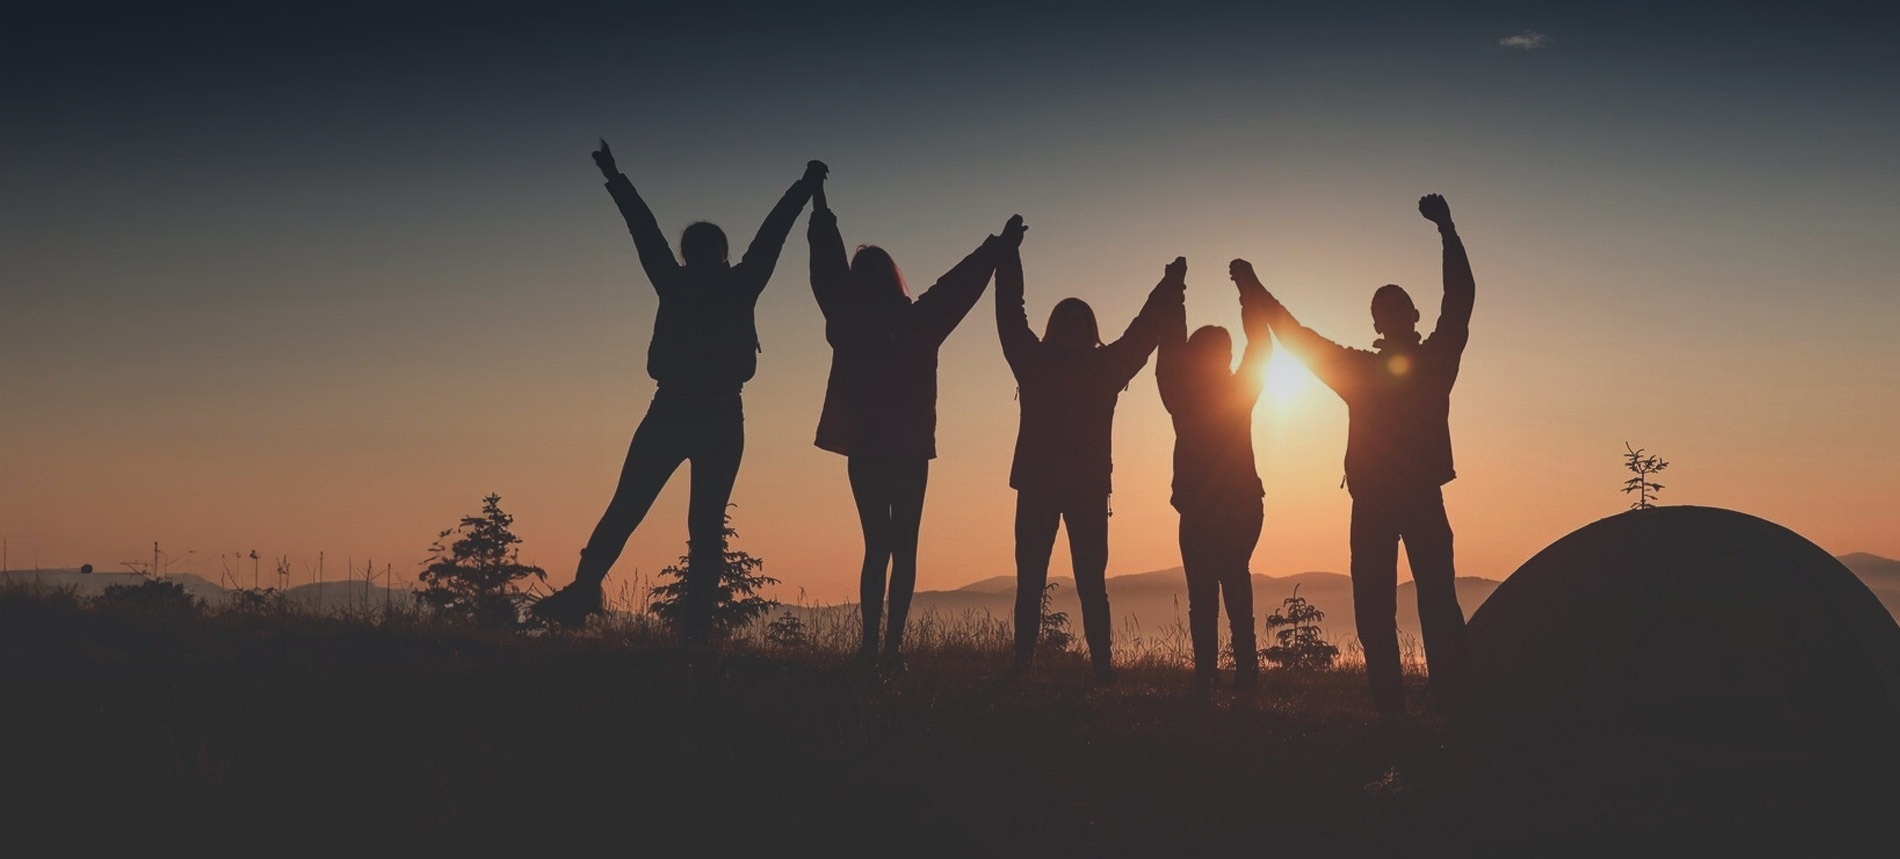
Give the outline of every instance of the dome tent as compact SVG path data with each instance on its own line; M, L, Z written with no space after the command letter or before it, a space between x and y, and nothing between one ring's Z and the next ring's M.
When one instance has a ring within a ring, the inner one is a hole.
M1733 511L1708 507L1676 506L1629 511L1586 525L1539 552L1503 582L1467 624L1475 717L1484 735L1502 751L1506 774L1499 788L1523 810L1539 801L1584 820L1710 821L1701 811L1729 820L1759 812L1796 832L1816 813L1836 814L1861 801L1894 800L1892 788L1869 796L1864 787L1896 761L1896 720L1900 718L1900 625L1867 587L1829 553L1781 525Z

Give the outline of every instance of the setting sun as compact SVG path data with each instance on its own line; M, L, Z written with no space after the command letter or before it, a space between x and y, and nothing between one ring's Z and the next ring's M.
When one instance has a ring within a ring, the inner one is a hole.
M1311 374L1297 359L1284 350L1276 350L1268 360L1264 388L1268 396L1277 404L1285 404L1307 390L1315 380Z

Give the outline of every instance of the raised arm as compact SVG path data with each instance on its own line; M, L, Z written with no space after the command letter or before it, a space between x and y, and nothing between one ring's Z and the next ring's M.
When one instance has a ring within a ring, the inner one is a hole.
M1429 194L1419 200L1420 214L1438 226L1443 244L1443 275L1444 293L1440 314L1431 336L1432 343L1444 342L1455 351L1461 351L1468 340L1470 319L1475 299L1475 282L1465 248L1456 230L1446 201L1439 194Z
M1247 260L1237 259L1230 263L1230 275L1244 295L1255 290L1257 314L1263 318L1272 335L1324 383L1337 392L1350 383L1350 364L1352 351L1301 325L1286 308L1264 288ZM1250 332L1249 349L1253 344L1253 336ZM1243 320L1246 311L1243 304Z
M828 319L842 307L849 274L849 266L844 245L835 214L829 209L825 199L822 177L813 189L813 209L808 222L810 277L813 294L823 313Z
M599 150L591 154L606 181L606 187L623 217L635 244L642 266L656 290L663 293L669 290L678 278L680 265L658 225L656 218L626 176L619 171L607 142L602 138Z
M1269 305L1273 303L1272 298L1255 277L1246 281L1234 280L1238 289L1243 329L1246 337L1246 342L1236 374L1246 395L1256 402L1265 384L1267 362L1272 354L1272 337L1269 322Z
M919 332L940 342L948 337L979 299L987 286L1006 247L1013 253L1019 248L1026 227L1020 215L1014 215L1007 222L1001 234L989 237L916 299L913 312L918 316Z
M1157 326L1156 377L1159 392L1165 408L1172 414L1184 397L1192 395L1185 390L1187 378L1184 367L1187 334L1186 330L1185 301L1165 307L1159 315ZM1164 268L1164 282L1173 279L1181 282L1183 293L1186 262L1184 257L1178 257Z
M1124 385L1146 364L1148 357L1157 347L1163 319L1173 307L1184 303L1185 259L1177 258L1180 264L1177 278L1172 266L1164 272L1164 276L1151 291L1141 310L1117 340L1101 347L1111 376Z
M814 160L808 162L805 174L790 186L766 218L736 268L744 271L743 283L755 294L763 290L774 269L779 255L799 212L820 186L828 168L821 162Z
M996 285L994 302L998 335L1005 358L1019 379L1039 342L1028 323L1025 307L1024 280L1019 244L1004 244L997 256L995 272Z

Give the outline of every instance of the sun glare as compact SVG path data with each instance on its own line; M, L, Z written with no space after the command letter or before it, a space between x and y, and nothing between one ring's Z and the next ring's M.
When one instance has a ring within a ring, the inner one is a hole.
M1295 358L1282 349L1276 351L1268 358L1264 388L1268 396L1276 403L1283 404L1289 402L1307 389L1314 381L1309 371Z

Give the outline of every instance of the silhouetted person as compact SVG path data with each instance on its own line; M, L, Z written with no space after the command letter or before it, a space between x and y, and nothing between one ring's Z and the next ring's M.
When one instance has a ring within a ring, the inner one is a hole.
M1019 245L1024 227L1020 217L1011 218L1000 236L989 237L913 301L892 256L876 245L859 246L847 265L844 241L819 183L808 228L812 290L825 318L826 339L833 351L823 408L814 441L817 447L846 456L849 481L859 514L864 546L860 591L863 627L859 659L867 664L877 658L888 571L888 628L883 639L883 657L888 667L901 666L901 643L916 579L919 531L930 461L935 455L938 349L988 287L1004 243Z
M1009 483L1018 493L1014 530L1018 580L1014 610L1015 672L1026 673L1031 667L1041 628L1041 601L1057 527L1066 525L1087 646L1098 679L1112 679L1111 620L1105 584L1113 415L1119 396L1155 348L1163 307L1182 301L1178 282L1160 281L1119 340L1103 345L1092 308L1079 298L1065 298L1053 308L1040 340L1029 327L1024 306L1024 285L1019 249L1011 247L997 266L996 313L1001 347L1017 381L1021 417Z
M1382 717L1403 714L1401 663L1396 628L1397 548L1403 539L1417 589L1423 637L1433 695L1444 705L1457 707L1464 684L1464 617L1455 592L1452 538L1440 488L1455 477L1448 425L1449 397L1468 338L1475 286L1467 256L1443 197L1432 193L1419 200L1419 212L1438 226L1443 242L1444 297L1434 331L1422 340L1416 328L1420 315L1406 291L1393 283L1378 288L1370 304L1374 327L1381 337L1370 351L1342 347L1302 326L1274 299L1266 304L1273 335L1345 401L1350 415L1344 475L1353 500L1350 539L1356 622L1374 702ZM1238 284L1260 283L1246 260L1234 260L1230 272Z
M1247 341L1237 370L1233 368L1233 345L1226 329L1208 324L1187 335L1184 305L1169 306L1161 325L1156 367L1159 392L1175 428L1172 504L1180 514L1179 541L1188 588L1189 622L1197 687L1211 688L1218 674L1218 618L1223 595L1230 622L1236 689L1254 688L1259 670L1249 563L1263 526L1263 491L1252 447L1252 413L1261 393L1272 341L1266 319L1267 292L1256 283L1237 282ZM1167 267L1168 278L1182 282L1187 262L1179 258Z
M798 214L827 170L821 162L809 161L804 176L783 194L738 264L729 263L726 235L715 225L699 221L684 228L678 262L652 214L627 177L618 170L605 140L593 157L632 235L642 265L659 298L646 369L658 386L647 413L634 434L615 492L582 553L574 583L532 605L533 614L577 627L602 607L601 582L667 481L682 462L691 461L687 594L680 632L686 644L708 643L723 546L724 517L745 444L740 389L754 375L758 346L753 309Z

